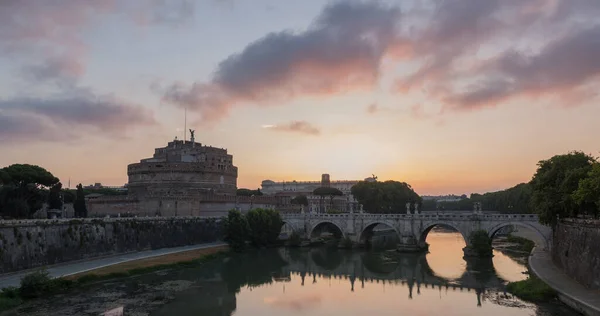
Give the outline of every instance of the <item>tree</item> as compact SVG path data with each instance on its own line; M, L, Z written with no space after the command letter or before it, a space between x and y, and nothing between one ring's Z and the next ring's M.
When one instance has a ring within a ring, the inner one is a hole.
M422 198L414 191L410 185L404 182L391 181L379 182L360 181L352 187L351 192L360 204L361 203L366 211L372 213L404 213L406 203L411 203L422 204Z
M491 245L491 239L485 230L478 230L471 233L469 237L470 247L474 252L477 257L489 257L493 256L493 249Z
M258 208L249 211L246 215L249 228L249 237L250 241L254 246L259 247L267 246L276 244L281 231L281 227L284 225L280 215L277 211L269 209L262 209Z
M248 237L248 223L244 215L237 210L229 210L228 216L224 222L224 230L225 234L224 239L234 251L238 252L244 250L246 245L246 241Z
M548 224L554 227L558 221L558 218L575 217L581 212L586 210L579 200L574 199L574 193L579 187L579 182L587 177L592 168L593 164L597 163L595 158L582 152L575 151L568 154L560 155L555 156L547 160L543 160L538 163L538 168L530 183L532 187L532 195L531 206L539 215L541 223Z
M3 169L5 175L4 177L8 176L10 182L19 187L33 185L37 187L43 186L44 187L49 187L59 182L58 178L55 177L45 169L36 165L22 164L13 164Z
M241 189L237 189L236 194L238 196L262 196L263 194L260 189L252 190L244 188L239 188Z
M61 198L62 185L60 182L50 188L48 196L48 208L51 209L58 209L62 210L63 204L63 202Z
M306 195L299 195L291 199L291 204L308 206L308 199Z
M316 188L313 192L314 195L319 196L321 197L321 201L323 201L324 197L329 196L330 198L330 208L334 207L333 206L333 200L335 196L342 196L344 195L342 191L336 188L330 187L318 187L320 188Z
M43 203L47 201L47 188L56 184L60 181L44 168L35 165L23 164L14 164L1 169L0 176L2 184L0 188L0 213L6 216L17 217L17 218L30 217L32 213L43 207Z
M76 197L74 204L74 208L75 216L84 218L87 217L87 209L85 201L85 197L83 189L82 184L78 184L77 186Z
M5 170L1 169L0 170L0 185L5 185L11 183L11 180L10 176Z
M573 194L573 199L578 203L584 207L586 213L597 217L600 215L600 163L595 163L585 179L583 179L579 182L577 190Z

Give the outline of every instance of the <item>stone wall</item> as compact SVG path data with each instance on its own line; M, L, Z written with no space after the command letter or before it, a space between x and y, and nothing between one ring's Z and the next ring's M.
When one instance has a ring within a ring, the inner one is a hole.
M600 221L586 220L564 220L559 223L554 232L552 252L553 262L572 278L589 288L593 289L600 290Z
M191 245L216 241L221 239L221 221L215 218L182 217L174 218L161 217L156 218L60 220L43 220L9 221L0 222L0 274L13 271L102 256L153 249Z
M260 196L252 197L244 196L212 195L187 196L179 197L148 198L141 200L136 197L126 196L104 196L94 199L87 200L88 215L93 217L112 216L129 214L140 216L215 216L217 217L226 216L228 211L237 207L242 211L246 211L252 208L263 208L276 209L281 205L285 205L280 197L266 196Z

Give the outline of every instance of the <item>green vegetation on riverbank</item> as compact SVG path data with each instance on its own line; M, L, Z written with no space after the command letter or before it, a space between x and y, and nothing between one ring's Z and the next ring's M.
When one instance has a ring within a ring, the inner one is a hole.
M540 302L549 301L555 299L557 295L555 291L543 281L531 273L528 279L520 281L508 283L506 288L508 292L509 292L523 300L535 302Z
M529 271L529 278L521 281L507 283L506 290L509 292L523 300L534 302L545 302L553 300L557 296L556 291L549 286L543 281ZM517 244L507 248L510 250L516 250L526 252L530 254L536 244L532 241L522 237L511 235L507 235L507 242Z
M283 223L281 216L277 211L269 209L262 209L259 208L250 210L247 214L243 214L237 210L230 210L226 219L225 217L224 226L225 240L234 251L238 252L244 250L247 242L257 248L266 247L280 244L279 237Z
M535 243L532 241L528 239L521 237L512 235L508 235L506 240L507 242L516 244L517 245L507 247L508 249L521 251L529 253L534 249Z
M180 261L172 263L155 265L137 268L101 275L90 273L84 275L80 277L56 278L52 278L47 271L42 269L27 275L21 279L20 287L11 287L5 288L0 291L0 312L12 309L31 299L50 296L55 294L64 293L80 287L102 281L139 275L146 274L157 271L171 269L197 267L207 262L225 256L225 251L218 252L204 255L202 257L191 260Z

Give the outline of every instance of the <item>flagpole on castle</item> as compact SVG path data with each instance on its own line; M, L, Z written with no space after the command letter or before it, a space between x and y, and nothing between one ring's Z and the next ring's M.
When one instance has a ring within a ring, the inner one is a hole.
M186 143L187 139L186 140L187 123L187 105L184 109L184 139L183 137L184 144Z

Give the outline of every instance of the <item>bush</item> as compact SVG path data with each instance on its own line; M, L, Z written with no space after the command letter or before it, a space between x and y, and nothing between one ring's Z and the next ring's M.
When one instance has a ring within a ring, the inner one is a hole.
M21 279L20 288L20 295L25 298L34 298L39 297L48 292L50 284L52 280L47 271L43 270L40 270L33 273L27 275Z
M19 296L19 289L15 287L5 287L7 288L3 288L0 292L0 297L8 298L12 299L20 297Z
M292 233L289 238L289 246L293 247L297 247L301 246L302 240L301 241L301 236L296 232L292 232Z
M528 279L516 282L512 282L508 283L506 287L507 291L522 299L527 301L538 302L543 302L553 300L557 295L553 289L540 279L532 275Z
M32 298L37 298L46 295L66 290L73 286L73 281L60 278L56 279L51 278L46 270L40 270L24 276L21 280L19 291L20 296L27 299Z
M225 240L233 250L237 252L242 251L245 247L248 234L248 223L245 216L236 210L230 210L227 218L224 222Z
M247 213L246 217L249 228L249 237L252 244L257 247L268 246L276 244L281 231L281 227L284 225L280 215L277 211L269 209L253 209Z

